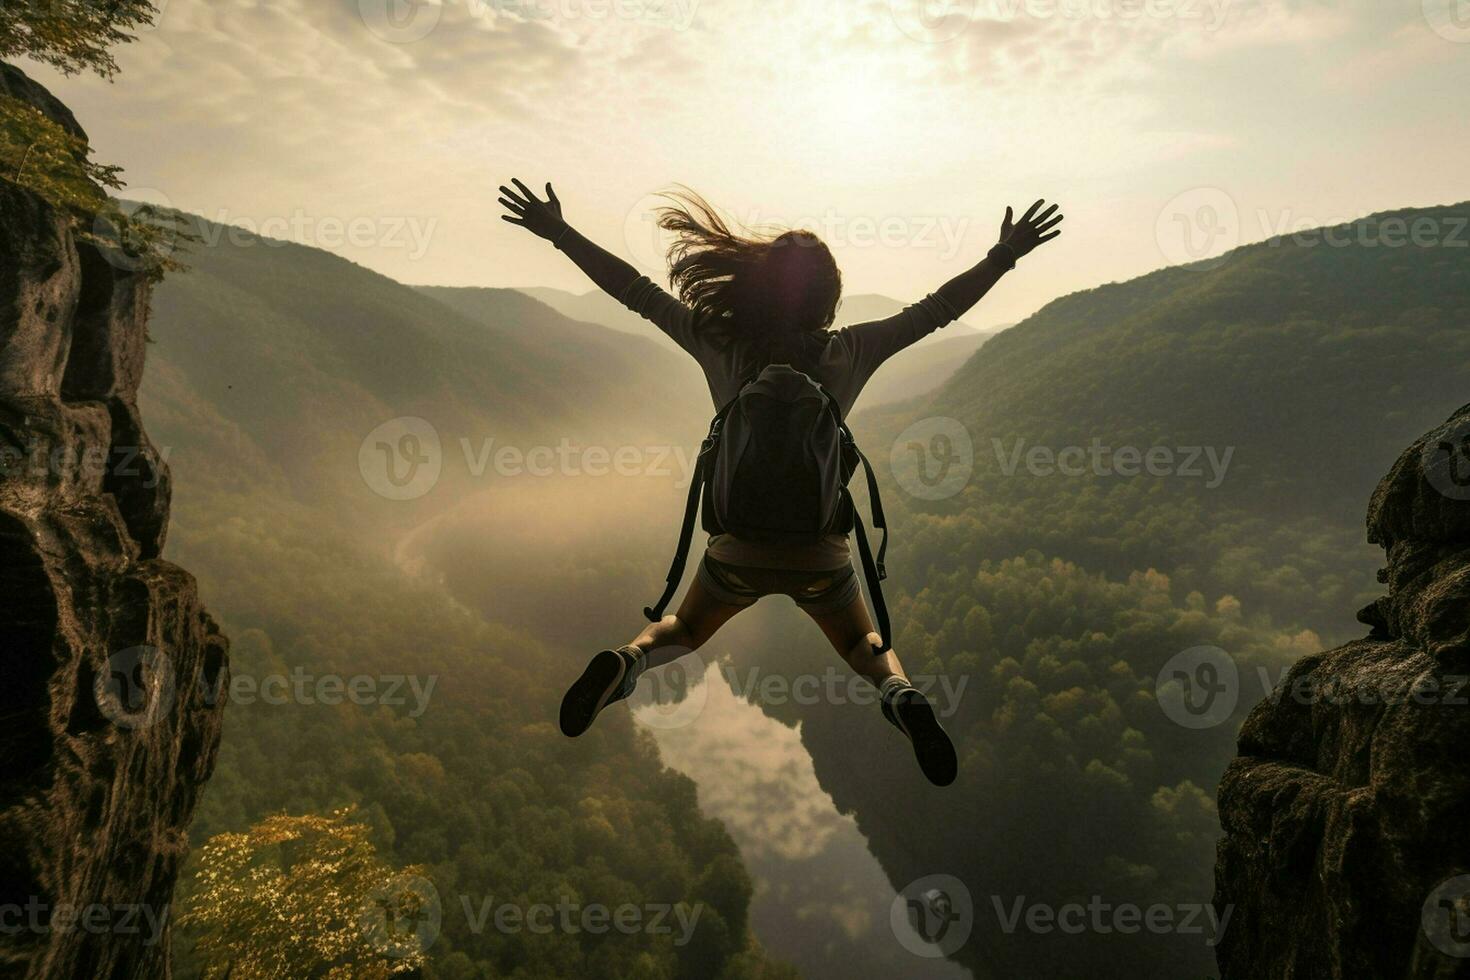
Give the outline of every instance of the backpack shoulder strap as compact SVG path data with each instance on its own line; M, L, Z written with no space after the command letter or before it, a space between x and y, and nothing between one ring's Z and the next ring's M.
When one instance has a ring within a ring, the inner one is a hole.
M854 531L881 643L874 648L874 655L881 655L892 648L891 624L881 584L886 578L885 559L888 531L875 475L867 458L850 442L852 448L865 471L874 528L883 532L876 558L872 552L863 521L848 489L844 489L853 518Z
M885 560L888 539L888 529L884 513L878 484L871 464L854 442L852 446L865 472L873 527L883 533L876 556L875 567L879 581L887 579Z
M881 642L873 648L874 655L881 655L892 648L890 619L882 590L881 581L884 576L880 573L881 563L875 562L862 519L853 504L854 529L857 539L859 553Z
M665 590L655 604L643 610L645 616L651 623L660 621L683 576L692 541L693 533L702 487L707 478L712 455L719 438L724 418L730 407L727 403L714 418L709 433L701 445L692 475L676 550L667 576Z

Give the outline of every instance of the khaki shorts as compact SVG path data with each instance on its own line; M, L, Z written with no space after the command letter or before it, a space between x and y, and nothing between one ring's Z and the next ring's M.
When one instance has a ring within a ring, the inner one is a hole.
M718 561L706 554L697 571L697 579L715 599L726 604L745 607L768 595L779 594L790 596L798 606L811 613L820 614L836 612L846 608L860 597L861 591L855 571L851 564L841 568L818 571L756 568L732 565Z

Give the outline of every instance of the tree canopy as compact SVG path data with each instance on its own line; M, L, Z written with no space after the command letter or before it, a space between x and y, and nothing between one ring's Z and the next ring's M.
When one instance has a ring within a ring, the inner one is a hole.
M27 57L51 65L68 74L91 71L110 79L119 70L109 48L133 40L133 30L152 23L157 13L151 0L40 0L36 2L0 3L0 58Z

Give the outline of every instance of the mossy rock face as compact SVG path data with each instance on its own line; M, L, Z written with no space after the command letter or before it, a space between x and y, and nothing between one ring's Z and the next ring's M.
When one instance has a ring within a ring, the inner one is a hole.
M0 62L0 178L31 191L57 207L100 207L106 203L106 194L95 178L111 176L115 171L89 163L88 136L69 109L13 65Z
M1470 769L1464 762L1470 738L1470 489L1445 478L1455 454L1470 446L1470 405L1406 450L1374 494L1368 518L1370 539L1386 548L1388 593L1361 616L1375 627L1372 636L1299 661L1282 684L1283 696L1260 703L1241 730L1240 756L1230 765L1220 787L1219 808L1225 835L1218 848L1216 906L1233 908L1232 924L1217 952L1224 979L1267 977L1355 978L1365 976L1435 978L1470 977L1470 948L1454 927L1470 902L1470 847L1463 830L1470 811Z
M138 272L154 283L166 272L184 268L174 255L177 246L191 239L182 216L170 211L120 202L108 196L122 187L119 167L93 162L87 136L68 109L14 67L0 62L0 184L17 187L49 205L68 221L77 244L90 244L109 265L122 272ZM101 284L101 277L88 277L89 285Z
M69 108L47 90L13 66L0 61L0 95L5 95L35 107L69 134L85 143L89 138Z
M135 398L143 372L150 276L109 260L69 210L21 184L0 178L0 620L7 624L6 683L0 686L0 754L6 762L0 785L0 903L34 911L39 926L0 935L0 960L8 977L157 977L169 975L168 908L187 847L187 827L216 759L224 701L204 696L227 679L227 643L200 602L192 575L159 558L170 509L169 471L145 433ZM70 113L13 68L2 66L0 98L22 97L68 140L85 140ZM160 930L63 927L63 917L86 910L132 910L133 922L158 922Z

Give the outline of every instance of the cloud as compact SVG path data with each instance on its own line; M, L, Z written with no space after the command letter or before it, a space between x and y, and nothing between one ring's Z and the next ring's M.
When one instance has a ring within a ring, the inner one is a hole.
M1336 169L1347 155L1374 161L1382 132L1419 146L1417 180L1395 176L1406 202L1450 182L1465 138L1442 124L1466 99L1464 48L1435 35L1413 4L1348 0L947 0L577 0L169 0L159 26L118 52L123 71L115 85L28 67L78 113L102 159L124 165L128 179L191 211L261 220L304 210L341 219L385 214L438 220L440 230L422 263L364 249L342 253L396 278L422 282L547 282L584 289L557 255L543 256L464 217L493 211L493 186L507 176L554 180L591 230L615 242L635 201L676 179L692 184L739 210L962 218L1033 192L1124 202L1246 176L1264 186L1293 180L1281 163L1283 141ZM903 250L847 250L842 257L871 288L918 293L932 282L932 256ZM1123 274L1115 251L1076 262L1073 282L1034 287L1048 292ZM1138 241L1151 242L1152 216L1117 215L1118 224L1138 218ZM1345 128L1339 110L1348 95L1359 112ZM1046 298L1040 296L1002 317L1013 320Z
M763 717L761 709L736 696L717 666L710 665L703 682L711 687L697 722L668 732L654 728L663 758L670 767L698 774L701 807L725 821L748 859L793 861L818 857L843 831L851 831L851 818L840 815L817 781L810 757L803 748L799 732ZM732 667L736 685L753 683L760 673L745 673ZM752 730L759 730L759 738L751 738Z

